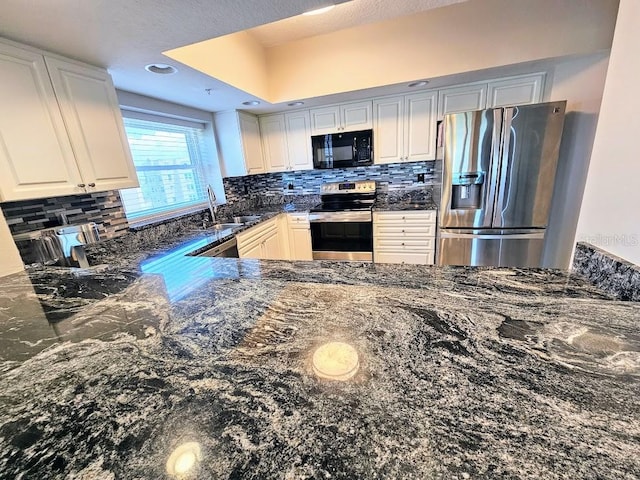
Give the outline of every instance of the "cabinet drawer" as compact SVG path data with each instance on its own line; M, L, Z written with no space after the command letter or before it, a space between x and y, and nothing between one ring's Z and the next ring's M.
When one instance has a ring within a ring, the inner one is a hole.
M309 224L308 213L289 213L288 216L288 224L290 228L294 228L309 229Z
M374 263L420 264L430 265L434 263L434 250L422 253L401 253L379 252L374 252Z
M428 238L419 239L411 238L404 239L396 238L376 238L374 241L374 250L381 250L406 251L415 251L434 250L435 246L435 238Z
M424 210L422 211L410 211L388 212L374 212L374 216L373 218L374 224L415 224L419 225L435 223L436 219L436 210Z
M410 223L405 225L401 224L376 224L374 228L374 236L382 238L402 238L417 237L421 238L434 237L436 232L435 224L429 224L416 226Z
M255 243L261 243L268 234L272 232L277 232L278 227L276 217L252 227L245 231L241 232L236 235L239 250L243 250L253 247Z

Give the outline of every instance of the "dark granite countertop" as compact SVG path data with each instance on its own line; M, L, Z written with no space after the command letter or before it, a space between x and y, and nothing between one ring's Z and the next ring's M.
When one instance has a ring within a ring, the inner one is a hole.
M640 382L640 303L616 301L578 276L563 271L246 260L184 256L201 233L183 230L181 236L149 243L130 239L101 254L108 264L83 271L43 267L0 279L0 478L83 478L102 479L175 478L167 474L167 459L180 445L193 447L195 466L185 478L301 479L306 478L475 479L479 478L538 479L574 478L633 479L640 477L640 405L637 400ZM350 381L336 382L316 378L310 361L315 348L328 341L347 342L359 352L359 370Z
M422 187L418 188L408 189L395 192L384 193L377 195L376 200L373 207L374 211L398 211L421 210L437 210L437 205L433 198L431 190Z
M373 209L375 211L399 211L422 210L437 210L436 204L432 200L420 201L415 201L409 200L398 202L392 202L381 200L375 202Z

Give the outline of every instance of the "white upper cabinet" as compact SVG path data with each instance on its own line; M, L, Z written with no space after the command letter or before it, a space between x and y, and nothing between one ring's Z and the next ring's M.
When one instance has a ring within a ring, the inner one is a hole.
M263 173L266 171L258 118L248 113L236 111L219 112L214 115L214 121L222 173L224 177L232 177Z
M242 151L246 168L248 174L264 173L266 171L265 166L261 141L259 125L257 117L240 111L238 114L242 147Z
M374 158L376 164L393 163L402 161L404 156L404 96L397 97L389 97L373 100L374 146Z
M405 96L405 126L404 130L405 142L405 161L434 160L436 152L436 134L437 96L436 92L424 92Z
M542 101L545 77L545 73L535 73L488 81L488 83L477 83L442 89L439 93L438 119L447 114L478 110L489 108L538 103Z
M285 114L285 127L288 151L289 165L291 170L306 170L313 169L313 165L311 145L311 124L309 110L294 112Z
M280 172L288 169L288 149L285 128L285 121L284 114L277 114L275 115L261 116L259 119L260 130L262 138L262 148L263 148L266 170L270 172Z
M100 191L125 188L138 187L138 182L136 172L131 156L114 86L108 73L104 70L63 61L56 58L44 57L75 155L82 179L88 191Z
M376 164L400 162L405 161L431 160L435 158L436 140L436 125L437 93L432 91L403 96L374 99L374 156Z
M488 100L487 107L500 107L538 103L542 101L545 73L515 77L489 82L488 87Z
M312 109L310 110L312 131L312 135L321 135L341 132L365 130L372 128L372 101L365 101Z
M481 84L473 84L439 90L438 94L439 98L438 118L440 119L445 115L451 113L457 113L476 110L480 110L486 108L487 83Z
M266 168L267 172L276 172L296 170L307 170L313 168L311 153L310 128L310 119L309 110L281 114L267 115L259 117Z
M0 117L0 141L4 147L0 149L0 200L6 201L48 197L134 186L138 184L112 82L106 71L74 62L67 62L58 58L45 57L42 52L28 47L22 48L12 43L0 43L0 108L3 113Z

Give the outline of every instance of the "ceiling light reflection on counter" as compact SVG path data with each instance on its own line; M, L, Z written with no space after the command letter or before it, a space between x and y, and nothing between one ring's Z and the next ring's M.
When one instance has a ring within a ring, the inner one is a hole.
M324 7L306 12L303 13L303 15L316 15L324 13L329 11L335 7L335 5L331 5Z
M261 102L256 100L251 100L253 101L248 101L242 102L243 105L250 106L255 106L260 105Z
M359 368L359 363L358 354L354 347L346 343L340 342L329 342L316 349L313 355L312 362L313 371L318 377L331 380L344 381L348 380L356 374Z
M422 80L420 81L413 82L409 84L408 83L408 87L418 87L427 85L430 82L426 80Z
M178 478L182 478L191 471L202 458L200 443L196 442L187 442L178 446L171 454L166 464L166 470L168 474Z
M286 104L291 107L300 106L304 105L304 102L300 101L295 101L297 102L293 102Z

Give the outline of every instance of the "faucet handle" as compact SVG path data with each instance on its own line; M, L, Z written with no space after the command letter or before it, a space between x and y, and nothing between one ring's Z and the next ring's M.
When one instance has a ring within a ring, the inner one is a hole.
M217 200L214 189L212 188L211 184L208 184L207 187L207 192L209 199L212 204L215 204Z

